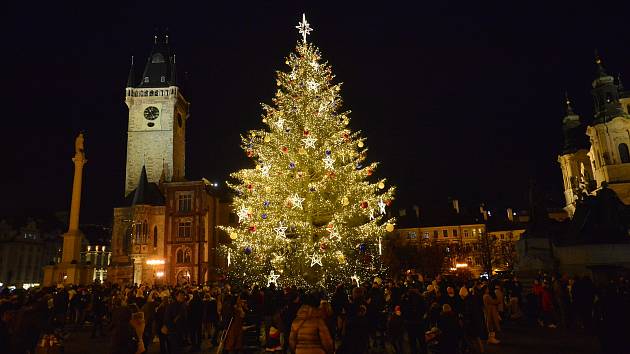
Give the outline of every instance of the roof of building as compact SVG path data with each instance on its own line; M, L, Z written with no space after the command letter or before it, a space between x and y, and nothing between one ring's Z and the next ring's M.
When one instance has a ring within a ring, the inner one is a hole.
M158 185L155 183L150 183L148 180L147 174L145 166L143 166L138 185L135 190L130 193L125 199L124 206L144 205L161 206L165 204L164 197L161 192Z
M160 87L177 86L177 74L175 56L169 45L167 36L160 40L156 35L153 47L145 65L140 82L137 84L133 84L137 82L132 61L132 66L130 70L127 82L127 87L138 87L147 88Z

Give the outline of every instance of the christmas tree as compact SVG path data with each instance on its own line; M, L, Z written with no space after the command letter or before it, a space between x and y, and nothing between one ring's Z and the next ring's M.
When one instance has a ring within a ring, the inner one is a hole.
M385 220L386 211L392 200L394 187L386 188L385 180L373 177L378 163L366 163L365 137L348 129L349 111L341 111L340 84L332 83L334 76L329 65L321 60L320 51L312 44L307 42L306 37L312 30L304 17L297 27L302 35L294 53L287 58L288 72L277 72L278 89L271 105L263 105L263 129L250 131L246 136L242 136L242 147L256 167L232 173L233 183L227 183L235 192L233 207L238 216L238 226L222 228L230 235L231 243L225 247L230 278L249 284L257 283L265 286L272 282L282 286L319 287L350 281L361 282L368 280L384 271L380 262L382 238L394 228L393 219Z

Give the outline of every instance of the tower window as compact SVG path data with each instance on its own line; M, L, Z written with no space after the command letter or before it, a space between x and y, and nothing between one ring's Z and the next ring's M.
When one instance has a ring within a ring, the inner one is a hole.
M626 143L620 143L618 147L621 163L630 163L630 152Z
M165 81L165 76L161 76L160 80L163 84Z
M149 82L149 77L147 76L145 77L144 78L144 82L147 83Z

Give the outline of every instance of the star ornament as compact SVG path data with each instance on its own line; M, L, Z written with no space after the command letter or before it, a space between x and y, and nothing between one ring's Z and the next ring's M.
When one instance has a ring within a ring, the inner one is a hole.
M339 232L337 231L335 227L332 227L327 230L329 233L329 239L332 241L340 241L341 239Z
M318 140L310 135L306 138L301 140L304 142L305 146L305 148L315 148L315 143Z
M307 22L304 12L303 14L302 21L295 27L302 36L303 40L306 44L307 39L307 35L309 35L313 30L314 29L309 26L311 25Z
M289 198L292 204L292 209L296 208L303 209L302 203L304 200L304 198L300 198L299 195L295 194Z
M378 203L379 210L381 214L385 214L386 212L386 205L381 198Z
M323 266L322 261L322 256L315 253L312 253L314 254L310 257L311 259L311 261L310 266L312 267L315 265Z
M239 223L242 223L247 220L249 216L249 212L248 209L243 206L237 213L237 215L239 218Z
M276 233L278 237L284 238L286 235L286 233L287 227L282 224L282 222L280 222L278 227L274 228L274 230Z
M354 286L354 283L355 281L358 288L360 285L360 281L359 277L355 274L356 275L351 276L351 280L352 280Z
M317 91L317 90L319 87L319 83L316 82L312 80L307 82L307 87L309 90L310 91Z
M329 154L328 156L321 160L325 163L324 164L325 169L334 170L334 166L333 165L335 161Z
M279 118L275 123L275 124L278 128L278 129L282 130L284 126L284 121L286 121L282 118Z
M277 285L277 281L280 276L280 274L275 274L275 272L273 269L268 276L267 279L267 286L270 286L271 283Z
M263 176L269 176L269 174L271 166L267 164L266 164L261 167L261 172Z

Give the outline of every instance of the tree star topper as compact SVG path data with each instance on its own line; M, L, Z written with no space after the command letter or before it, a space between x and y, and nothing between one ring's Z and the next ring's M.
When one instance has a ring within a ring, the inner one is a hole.
M304 12L302 20L295 28L298 29L303 38L303 40L306 44L307 38L306 40L307 34L308 36L312 30L313 32L313 28L311 28L309 23L307 21Z
M315 265L323 266L322 261L322 256L315 253L313 253L311 257L311 261L310 266L312 267Z

